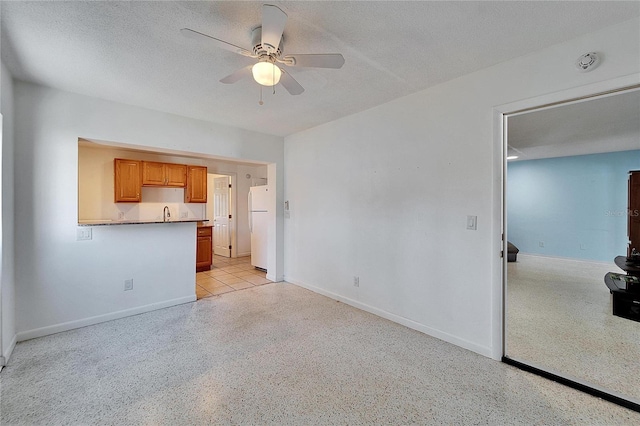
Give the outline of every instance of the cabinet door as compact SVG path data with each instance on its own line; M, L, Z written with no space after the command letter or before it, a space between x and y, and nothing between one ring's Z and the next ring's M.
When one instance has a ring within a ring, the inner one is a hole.
M142 185L161 186L165 185L166 180L165 175L165 167L164 163L143 161L142 166L143 174L142 181Z
M207 168L202 166L187 166L187 185L185 191L185 203L207 203Z
M141 197L140 193L141 185L141 162L136 160L114 159L114 171L115 179L114 188L115 202L141 202Z
M209 269L212 263L212 238L210 235L208 236L197 237L196 265L196 269L199 271Z
M628 232L629 242L628 255L630 256L634 248L638 251L640 251L640 171L632 171L630 173L628 185L629 185L628 204Z
M185 187L186 183L187 165L166 163L165 166L165 185L173 187Z

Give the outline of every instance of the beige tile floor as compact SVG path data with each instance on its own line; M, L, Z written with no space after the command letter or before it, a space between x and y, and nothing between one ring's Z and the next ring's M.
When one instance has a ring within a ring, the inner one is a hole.
M210 270L196 273L196 291L197 299L204 298L262 285L273 282L266 278L266 273L254 268L250 263L250 256L238 258L228 258L217 255L213 257L213 264Z

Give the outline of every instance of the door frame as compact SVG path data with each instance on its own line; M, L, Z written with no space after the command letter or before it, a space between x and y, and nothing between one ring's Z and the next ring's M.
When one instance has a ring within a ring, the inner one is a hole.
M207 175L211 175L228 176L230 179L231 188L230 195L230 201L231 207L229 211L233 218L229 222L229 240L232 247L230 255L230 258L237 258L237 201L237 177L235 172L226 172L222 171L218 172L208 172Z
M636 411L640 411L640 406L633 402L584 383L574 381L507 357L506 350L507 265L507 179L508 117L536 110L542 110L561 105L568 105L599 97L612 96L619 93L640 88L640 74L638 73L532 98L493 107L494 166L493 171L495 179L494 196L494 209L493 226L495 230L492 247L498 248L497 252L501 254L492 266L494 274L492 297L493 308L492 317L493 321L492 334L492 358L531 372Z

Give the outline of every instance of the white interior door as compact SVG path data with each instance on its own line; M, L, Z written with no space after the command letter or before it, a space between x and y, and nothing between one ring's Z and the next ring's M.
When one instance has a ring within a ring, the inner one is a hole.
M230 228L229 224L230 204L230 190L229 186L230 182L230 177L220 177L214 179L214 190L213 217L214 221L213 226L213 236L214 254L226 257L231 257L230 240Z

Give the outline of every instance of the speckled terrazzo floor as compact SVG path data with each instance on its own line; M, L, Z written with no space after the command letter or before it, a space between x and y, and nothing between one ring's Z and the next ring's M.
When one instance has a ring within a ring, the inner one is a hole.
M20 343L16 348L7 368L0 373L1 424L57 424L272 425L451 424L529 425L534 424L640 424L639 414L473 353L287 283L275 283L216 296L191 303Z
M549 370L594 384L640 401L640 323L612 315L611 296L602 279L607 272L622 272L611 260L611 265L534 256L518 255L518 263L508 263L507 318L507 353L510 357L529 362Z

